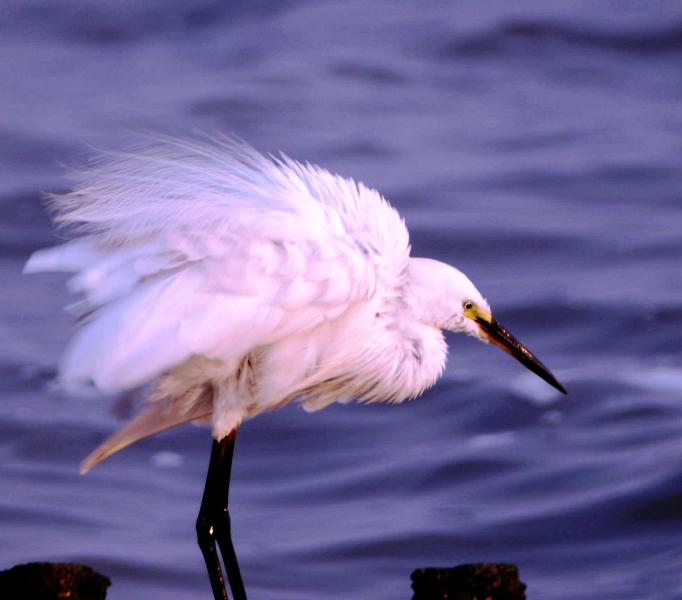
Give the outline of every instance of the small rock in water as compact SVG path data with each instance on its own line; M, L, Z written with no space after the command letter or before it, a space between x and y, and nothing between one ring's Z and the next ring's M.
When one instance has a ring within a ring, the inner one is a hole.
M88 566L75 563L36 563L21 564L4 571L0 571L0 598L7 600L104 600L106 596L106 590L111 584L109 578L98 573Z
M526 600L525 591L526 585L519 580L518 568L512 564L490 564L482 563L461 565L450 568L434 568L418 569L413 572L411 576L414 593L412 600Z

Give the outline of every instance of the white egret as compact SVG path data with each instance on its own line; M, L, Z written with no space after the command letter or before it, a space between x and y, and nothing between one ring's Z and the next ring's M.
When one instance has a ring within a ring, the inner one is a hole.
M151 382L153 386L147 409L93 451L82 464L83 473L113 453L149 435L194 420L211 424L214 442L196 529L215 598L227 598L216 542L220 549L234 598L246 597L231 541L227 497L235 435L241 421L296 400L312 412L340 400L400 402L415 397L434 384L444 368L447 350L442 330L462 332L502 348L561 392L566 392L550 371L493 318L489 304L461 271L432 259L411 257L408 232L401 217L378 192L310 164L299 163L284 156L264 156L242 142L230 139L191 141L158 138L132 151L106 153L73 174L74 191L52 198L57 223L75 227L80 236L62 245L34 253L24 271L62 271L75 273L67 285L82 298L72 308L81 323L60 365L60 379L67 385L93 385L106 392L126 390Z

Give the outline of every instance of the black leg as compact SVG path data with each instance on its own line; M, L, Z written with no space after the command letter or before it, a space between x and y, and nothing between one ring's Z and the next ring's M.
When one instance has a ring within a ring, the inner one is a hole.
M247 600L245 590L231 538L231 530L228 503L229 488L232 460L236 436L236 430L218 442L214 440L201 504L196 525L198 542L206 563L209 577L215 600L228 600L223 574L216 546L217 541L223 561L234 600Z

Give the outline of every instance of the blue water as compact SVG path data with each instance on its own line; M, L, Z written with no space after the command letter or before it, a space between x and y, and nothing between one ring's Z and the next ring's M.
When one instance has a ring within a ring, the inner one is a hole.
M83 561L112 577L112 600L209 598L210 591L193 530L211 441L208 430L188 426L137 444L81 478L76 471L81 458L133 411L130 398L68 397L50 382L72 326L60 307L67 301L61 276L20 276L21 265L32 250L57 241L41 203L41 192L65 190L62 165L79 161L91 146L117 147L135 130L182 134L197 130L234 132L263 150L280 150L376 186L402 211L412 232L414 253L448 260L469 274L490 301L499 320L541 357L571 392L565 399L496 349L452 335L448 371L440 384L417 401L399 406L335 406L310 416L294 406L247 422L239 436L231 495L234 536L250 598L274 600L356 599L382 600L410 598L409 575L414 568L480 561L516 562L532 599L682 599L682 279L682 4L675 2L544 1L488 2L240 2L111 0L105 3L29 0L0 2L0 298L0 568L31 560Z

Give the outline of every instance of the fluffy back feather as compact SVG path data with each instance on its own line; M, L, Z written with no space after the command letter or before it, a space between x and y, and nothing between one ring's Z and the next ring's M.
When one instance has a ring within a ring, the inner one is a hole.
M241 141L225 137L200 142L157 137L129 151L102 153L88 167L72 171L74 191L52 198L56 222L79 230L85 235L62 246L35 253L26 265L25 271L60 270L76 273L69 283L72 290L85 296L75 309L86 317L61 366L65 379L80 383L90 380L107 391L142 384L197 355L232 363L252 348L313 326L346 310L350 304L377 294L390 295L404 283L409 253L408 233L398 213L375 191L314 166L279 157L262 155Z
M210 240L224 240L256 232L280 240L319 240L327 235L348 236L346 241L394 257L408 247L408 234L397 212L374 190L310 164L299 163L285 156L263 155L239 139L228 137L216 137L206 141L192 141L156 136L128 151L102 153L85 168L71 170L69 174L75 185L70 193L52 196L56 223L72 226L85 233L94 233L115 244L177 234L191 237L210 255Z

